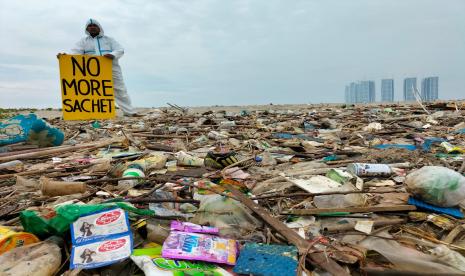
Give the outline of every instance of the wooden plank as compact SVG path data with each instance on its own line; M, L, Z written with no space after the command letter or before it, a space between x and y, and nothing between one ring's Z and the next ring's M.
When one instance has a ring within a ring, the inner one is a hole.
M323 208L307 209L293 210L288 212L284 212L281 214L304 215L315 215L324 213L343 212L357 213L372 212L387 212L408 211L412 211L416 210L416 207L412 205L396 205L392 206L378 206L358 207L336 208Z
M250 209L291 243L296 246L301 254L305 254L311 245L308 241L303 238L296 232L288 227L279 220L271 216L269 212L261 206L255 203L249 198L236 189L232 185L226 184L224 185L234 196L234 197ZM333 275L339 276L346 275L350 275L340 265L330 258L327 258L326 254L322 253L308 253L307 258L311 263L324 269Z

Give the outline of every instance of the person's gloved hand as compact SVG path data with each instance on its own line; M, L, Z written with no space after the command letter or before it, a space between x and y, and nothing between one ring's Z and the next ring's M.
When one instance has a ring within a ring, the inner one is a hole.
M218 169L221 169L230 165L238 162L238 161L235 156L237 154L233 151L232 151L228 153L220 154L222 153L215 153L210 151L207 155L204 160L204 164L206 167L210 167Z

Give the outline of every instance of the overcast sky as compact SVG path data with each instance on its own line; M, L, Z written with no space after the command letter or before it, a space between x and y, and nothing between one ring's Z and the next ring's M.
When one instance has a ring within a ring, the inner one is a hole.
M186 106L293 103L344 102L344 85L355 80L375 80L378 101L380 97L380 79L395 78L395 100L402 98L402 79L408 77L439 76L439 97L445 99L465 98L465 0L250 0L200 0L172 1L166 0L72 1L0 0L0 35L2 43L0 50L0 107L61 107L57 53L69 51L84 34L84 24L89 17L99 20L108 35L120 42L125 49L125 54L120 61L128 90L135 106L163 106L168 102Z

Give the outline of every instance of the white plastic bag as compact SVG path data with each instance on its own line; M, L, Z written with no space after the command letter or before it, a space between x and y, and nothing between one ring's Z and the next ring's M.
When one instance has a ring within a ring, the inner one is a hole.
M458 205L461 201L465 199L465 177L459 173L448 168L436 166L425 166L408 174L405 180L405 183L412 194L424 201L431 204L444 207L449 207Z

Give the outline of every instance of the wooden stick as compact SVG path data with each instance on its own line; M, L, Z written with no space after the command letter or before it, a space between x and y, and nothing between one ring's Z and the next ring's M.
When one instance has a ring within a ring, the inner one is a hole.
M140 137L157 138L184 138L187 136L183 135L164 135L152 134L136 133L131 134L136 137Z
M390 193L404 193L404 192L396 190L376 191L365 191L356 190L352 191L335 191L329 192L311 193L303 192L299 193L281 194L277 194L258 196L252 197L253 200L257 199L278 198L286 197L305 196L309 197L312 196L326 195L343 194L350 194L371 193L375 194Z
M0 157L0 163L15 160L21 160L40 157L46 156L52 154L58 154L66 152L76 151L81 149L85 149L98 148L106 146L116 142L122 142L121 137L116 139L112 139L101 142L97 142L77 145L73 146L62 147L49 149L37 152L26 153L8 156Z
M62 146L50 147L38 148L30 149L15 151L0 153L0 157L10 156L15 155L22 154L26 153L39 152L51 149L65 148L69 147L69 145L66 145Z
M8 174L0 175L0 179L4 179L19 176L29 175L44 174L56 172L70 171L71 170L88 168L94 164L85 164L87 165L82 165L73 167L65 168L54 169L42 170L35 170Z
M403 121L413 119L422 118L426 116L424 115L412 115L410 116L406 116L390 118L380 118L379 120L386 122Z
M334 208L318 208L312 209L292 210L287 212L283 212L282 214L303 215L313 215L325 213L344 212L356 213L375 212L386 212L409 211L413 211L417 209L414 205L395 205L393 206L380 206L358 207Z
M279 220L271 216L268 211L261 206L255 203L249 198L233 187L232 185L226 184L225 186L238 200L263 219L268 224L299 249L300 254L308 254L308 260L315 265L324 269L333 275L339 276L340 275L349 275L342 267L333 260L320 253L308 253L313 244L303 238L296 232L288 227Z
M147 198L135 198L133 199L129 199L125 200L126 202L135 203L162 203L166 202L183 203L193 203L200 204L200 202L199 200L189 199L167 199Z
M356 221L346 223L342 224L328 225L325 226L325 233L330 233L347 231L354 230L355 224L356 226ZM383 219L373 220L373 226L377 227L389 225L394 225L406 223L407 219L401 218L396 218L394 219ZM368 218L364 220L371 220Z

